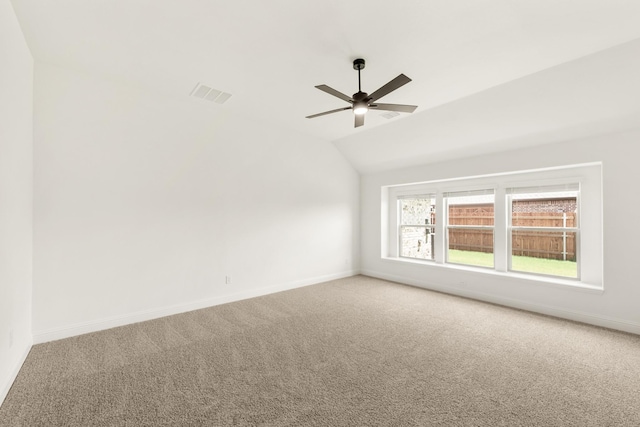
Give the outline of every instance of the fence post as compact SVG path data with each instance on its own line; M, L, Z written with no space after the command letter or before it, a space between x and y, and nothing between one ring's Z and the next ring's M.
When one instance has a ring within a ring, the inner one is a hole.
M563 261L566 261L567 249L566 244L567 246L566 238L567 240L566 231L567 230L563 231ZM563 228L567 229L566 228L567 216L566 212L563 212Z

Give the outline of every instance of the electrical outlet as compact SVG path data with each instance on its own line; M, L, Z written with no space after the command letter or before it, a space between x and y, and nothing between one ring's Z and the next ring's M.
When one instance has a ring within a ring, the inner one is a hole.
M232 284L232 277L228 275L226 276L225 277L225 283L228 284Z

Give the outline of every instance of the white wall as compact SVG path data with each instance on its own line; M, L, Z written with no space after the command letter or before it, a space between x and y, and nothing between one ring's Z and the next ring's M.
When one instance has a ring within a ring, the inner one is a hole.
M31 346L32 227L32 159L33 141L32 128L33 106L33 61L10 2L6 0L0 0L0 402L1 404Z
M635 219L640 211L640 199L636 196L634 187L640 180L640 170L635 152L640 142L640 130L552 144L454 161L437 163L385 172L366 174L361 177L361 269L364 274L443 291L632 332L640 333L640 287L638 283L637 257L640 240L640 228L635 226ZM433 266L412 264L381 259L381 186L565 165L603 161L604 292L590 291L548 284L531 280L524 280Z
M186 97L176 98L140 89L103 77L36 63L34 114L34 339L38 342L352 274L359 269L359 176L332 144L227 113L225 107ZM224 284L226 275L232 276L232 284Z

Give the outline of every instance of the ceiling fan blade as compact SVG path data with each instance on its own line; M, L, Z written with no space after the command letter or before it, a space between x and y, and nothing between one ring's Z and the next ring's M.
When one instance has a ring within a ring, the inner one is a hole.
M319 86L314 86L318 89L332 95L352 104L354 100L350 97L326 85L317 85Z
M346 110L352 109L352 107L343 107L345 108L341 108L324 112L315 114L314 115L306 116L306 118L313 118L321 116L338 112Z
M370 109L374 109L390 111L395 111L400 112L411 113L418 107L413 105L392 104L376 103L369 106Z
M364 114L360 114L358 115L354 115L355 117L355 123L354 127L356 127L356 128L364 125L364 119L365 115Z
M369 96L371 102L372 102L382 97L404 85L410 82L412 80L404 74L401 74L374 92Z

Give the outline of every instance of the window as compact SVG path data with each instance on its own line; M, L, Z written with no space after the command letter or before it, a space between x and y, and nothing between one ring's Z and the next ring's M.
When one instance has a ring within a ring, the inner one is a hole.
M449 192L444 194L447 210L447 262L484 267L494 268L494 189L485 190Z
M382 256L386 259L394 259L420 263L429 266L446 266L452 268L470 268L475 271L489 273L493 271L516 277L569 285L602 289L602 180L601 163L579 165L428 182L423 183L382 187Z
M423 196L412 196L398 199L399 209L399 244L400 248L399 252L401 257L424 259L434 260L435 214L435 195L427 195Z
M507 189L508 203L510 210L509 238L510 250L509 270L523 272L573 278L578 278L577 260L578 262L577 243L579 234L578 221L578 207L579 185L574 183L564 185L535 187L513 188Z

